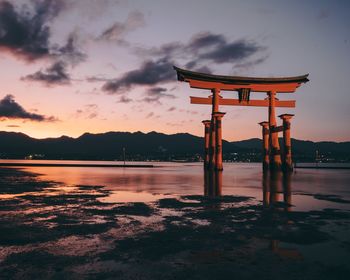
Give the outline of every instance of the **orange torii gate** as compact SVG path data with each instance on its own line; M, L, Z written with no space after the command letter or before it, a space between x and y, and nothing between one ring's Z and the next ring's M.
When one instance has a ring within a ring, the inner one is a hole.
M211 90L212 95L206 98L190 96L191 104L203 104L212 105L212 111L211 120L202 121L205 127L205 151L204 164L206 168L217 170L222 170L222 130L221 125L222 119L225 113L219 112L219 105L240 106L252 106L269 107L268 122L259 123L263 126L263 134L264 152L263 163L264 169L268 168L273 171L282 169L281 154L278 139L278 132L284 131L284 165L287 170L292 168L290 140L290 119L293 115L284 114L280 116L283 120L283 126L277 126L275 111L276 107L295 108L295 100L281 101L276 98L276 94L281 92L292 93L303 83L308 82L308 74L294 77L267 78L229 76L215 75L185 70L174 66L179 81L188 82L191 88L204 89ZM250 100L250 92L267 92L267 99L261 100ZM238 99L227 99L220 96L221 91L238 91Z

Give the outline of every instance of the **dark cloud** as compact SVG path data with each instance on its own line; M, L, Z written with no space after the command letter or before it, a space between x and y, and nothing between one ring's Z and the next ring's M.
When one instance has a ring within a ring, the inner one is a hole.
M227 44L227 42L224 36L220 34L213 34L209 32L202 32L193 36L186 48L193 52L196 52L204 48L206 48L216 46L223 46L223 45Z
M143 27L145 24L144 14L138 11L132 11L128 16L125 22L116 22L111 26L104 30L100 36L99 35L98 40L117 41L121 40L121 38L123 35L140 27Z
M225 63L236 64L245 62L249 62L250 59L257 60L262 54L266 60L265 47L252 40L241 39L233 41L228 40L224 35L207 32L200 32L192 37L186 45L180 42L174 42L165 44L157 48L143 49L136 49L135 52L142 55L157 57L160 59L167 59L168 61L172 61L177 65L184 65L185 68L196 71L210 73L212 72L208 65L210 63L221 64ZM177 61L185 61L185 63L177 63ZM252 61L250 64L254 64Z
M6 125L6 127L13 128L17 128L21 126L17 125Z
M210 74L212 73L212 70L207 66L200 66L202 67L198 67L194 69L193 70L198 72Z
M105 83L102 89L112 94L115 93L122 93L126 90L130 89L134 86L151 86L155 85L159 83L163 83L175 80L175 73L172 67L172 63L166 59L161 59L156 61L147 61L143 63L139 69L130 71L125 73L121 78L112 80Z
M112 80L110 79L98 76L90 76L86 78L86 81L89 82L93 83L96 82L108 82Z
M180 42L170 42L172 43L167 43L162 45L159 47L154 47L147 49L138 47L134 48L134 52L138 55L144 56L148 56L169 57L174 57L179 55L181 50L183 50L184 45Z
M166 88L160 87L155 87L151 88L146 91L146 95L149 96L157 96L171 98L176 98L176 96L172 94L166 94L167 90Z
M190 61L191 62L186 63L185 66L186 69L190 69L190 70L199 72L204 73L211 74L212 72L212 71L209 67L205 65L201 66L197 66L198 64L198 62L200 63L200 61Z
M52 21L66 6L66 0L32 0L27 4L20 6L16 6L13 1L4 1L0 0L0 51L6 51L28 62L40 59L49 59L54 65L44 70L40 70L21 79L41 82L47 85L56 85L69 84L70 77L66 70L66 64L75 65L86 60L86 55L78 49L77 42L77 34L71 33L68 37L66 43L62 46L55 44L50 44L50 40L51 34L50 25Z
M87 56L86 54L79 50L77 42L78 41L78 37L76 33L71 33L68 37L66 44L62 47L54 48L52 48L52 55L57 56L61 59L63 59L67 62L73 65L83 62L86 60Z
M122 95L118 100L117 103L129 103L133 101L132 99L127 97L127 96Z
M50 29L48 24L61 10L64 6L64 0L50 0L40 1L31 1L35 4L32 10L23 8L27 6L23 6L20 12L10 1L0 1L0 49L8 51L29 61L49 56L50 54L49 40L50 34Z
M210 60L216 63L220 63L237 62L241 61L264 49L263 47L257 45L256 43L244 40L239 40L241 41L236 41L231 43L219 44L218 47L213 50L199 55L199 59Z
M27 112L24 108L15 101L13 96L11 95L7 95L2 99L0 101L0 119L22 119L41 122L43 121L47 121L51 122L53 121L57 121L57 119L53 117L49 117L42 115L34 113Z
M208 32L201 32L193 36L187 44L176 42L167 43L157 48L144 49L138 48L134 50L138 55L149 57L150 55L154 59L147 59L142 63L138 69L127 72L119 78L106 81L102 88L105 91L112 94L117 93L121 94L133 87L138 86L145 86L152 87L146 96L143 101L150 103L155 102L159 103L159 97L161 92L157 92L152 95L152 91L165 83L176 81L175 74L171 65L182 65L176 61L185 61L185 68L199 72L212 73L212 71L207 64L218 64L229 63L234 66L239 64L239 67L251 67L264 61L267 57L264 52L266 48L260 45L256 41L242 39L234 41L229 41L223 34L215 34ZM264 53L264 57L260 56Z
M55 63L47 69L38 71L36 73L28 75L21 79L23 79L23 80L40 82L48 86L57 85L65 85L69 84L71 80L70 76L67 72L66 69L66 65L64 62L60 61Z
M193 69L197 64L197 62L193 60L191 61L190 61L185 64L185 68L188 69Z
M154 103L161 104L160 101L160 99L165 98L169 98L173 99L177 97L176 96L172 94L166 94L167 90L166 88L158 87L154 87L149 89L145 92L145 96L141 101L148 103Z
M166 111L171 112L176 110L176 107L171 107Z

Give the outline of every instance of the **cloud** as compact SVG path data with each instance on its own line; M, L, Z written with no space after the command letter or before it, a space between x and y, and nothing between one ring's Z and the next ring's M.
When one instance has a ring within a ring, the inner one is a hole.
M95 110L98 109L98 105L96 104L86 104L85 106L86 108Z
M179 112L185 113L193 115L195 115L199 113L197 111L189 110L179 109Z
M162 45L159 47L145 48L139 47L135 47L133 51L138 55L143 56L150 56L167 57L171 57L176 56L180 54L180 50L182 50L184 46L181 42L170 42L172 43L167 43Z
M145 118L147 119L153 117L154 115L154 113L153 112L149 112L151 113L147 114Z
M227 42L224 36L220 34L213 34L209 32L201 32L196 34L195 34L190 41L186 48L193 52L197 52L201 49L216 46L221 46L227 44Z
M203 73L212 74L212 70L207 66L200 66L202 67L198 67L192 70Z
M93 119L98 117L99 116L98 105L96 104L87 104L82 107L84 108L79 109L78 108L73 116L76 118L78 118L82 117L86 119Z
M127 72L121 77L107 82L103 85L102 89L107 92L111 94L116 93L122 93L131 88L135 86L152 86L161 83L173 81L175 80L175 73L172 67L172 63L166 59L159 59L161 60L153 61L149 60L144 62L139 69L134 70Z
M21 119L35 121L41 122L44 121L50 122L57 121L57 119L53 117L49 117L39 114L27 112L24 108L15 101L13 96L11 95L7 95L2 99L0 101L0 119Z
M145 26L145 23L144 14L138 11L132 11L128 16L125 22L116 22L111 26L104 30L101 35L97 38L98 40L115 41L121 40L122 36L129 32L141 27Z
M201 32L192 36L192 37L187 43L173 42L162 45L157 48L143 49L137 48L134 50L137 55L157 57L160 59L165 59L169 61L173 61L176 65L179 65L178 61L185 61L185 63L180 63L187 69L202 72L210 73L212 72L208 65L213 63L218 64L230 63L231 64L237 64L245 62L249 62L250 59L257 60L262 55L266 60L266 56L265 52L267 48L259 44L255 40L240 39L231 41L222 34L216 34L209 32Z
M55 63L47 69L38 71L33 74L28 75L22 78L22 80L40 82L48 86L57 85L65 85L70 84L71 78L69 74L67 73L66 68L66 64L62 61L60 61Z
M171 42L160 46L147 49L138 47L133 50L136 54L146 58L139 68L125 73L120 77L115 79L107 80L102 87L102 90L111 94L123 94L134 87L143 86L151 87L142 101L150 103L160 103L159 99L163 96L162 92L151 92L153 90L162 88L163 84L176 81L175 73L172 67L174 65L179 65L178 61L186 61L183 65L188 69L200 72L209 73L213 71L206 65L215 63L218 64L230 63L234 68L236 64L240 68L247 68L252 67L266 60L268 56L264 53L267 48L252 40L241 39L233 41L229 41L224 35L207 32L201 32L194 35L187 44L179 42ZM100 79L89 79L93 81L103 81Z
M132 99L127 97L127 96L122 95L117 102L118 103L129 103L133 101Z
M28 62L32 62L41 59L48 59L53 65L45 70L40 70L21 79L41 82L47 85L56 85L69 84L70 80L70 76L66 71L66 64L76 65L86 60L87 55L78 49L77 42L78 35L74 32L68 35L66 43L62 46L50 43L51 32L50 25L52 21L62 10L66 8L66 0L33 0L29 2L31 4L24 4L20 6L15 5L13 1L0 0L0 51L8 52L16 57Z
M27 6L23 6L21 11L16 10L16 8L10 1L0 1L0 49L7 51L28 61L32 61L44 57L50 56L50 48L49 44L50 30L48 23L61 11L64 6L64 0L48 0L44 1L32 1L34 4L32 11Z
M66 44L62 47L54 48L52 48L52 53L53 55L58 57L62 60L63 59L67 62L73 65L83 62L86 60L87 56L86 54L79 50L77 42L78 40L78 36L76 33L72 32L68 37Z
M258 46L256 43L244 40L239 40L241 41L236 41L231 43L219 44L218 47L211 51L199 55L199 59L211 60L216 63L224 63L235 62L240 61L251 56L259 51L263 49L263 47Z
M90 113L87 117L88 119L92 119L98 117L98 113L94 112L95 113Z
M172 106L174 107L171 107L166 111L171 112L176 110L176 107Z
M250 69L259 64L263 63L268 57L268 55L264 56L254 60L248 61L241 63L237 64L234 66L235 70L246 70Z
M18 128L21 126L17 125L6 125L6 127L13 128Z
M176 96L172 94L166 94L167 90L166 88L158 87L154 87L149 89L145 92L145 96L146 95L141 101L148 103L156 103L161 104L160 101L160 99L165 98L169 98L173 99L177 97Z
M88 76L90 77L86 77L86 81L89 82L93 83L98 82L107 82L112 80L113 79L106 78L99 76Z

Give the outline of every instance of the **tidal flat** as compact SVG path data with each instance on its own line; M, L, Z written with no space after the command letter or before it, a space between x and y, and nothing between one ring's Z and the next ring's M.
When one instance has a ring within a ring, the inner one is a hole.
M97 178L89 180L82 174L80 179L61 173L61 181L56 173L36 169L0 168L0 279L229 279L348 279L350 272L350 205L347 173L343 173L344 181L334 178L334 185L329 185L329 191L325 191L323 184L328 184L327 180L317 181L317 177L294 175L277 183L258 176L253 184L250 174L244 173L241 178L227 176L223 183L219 179L219 190L211 191L211 186L202 175L193 182L186 179L183 171L169 168L165 171L147 171L147 181L135 179L136 174L118 171L115 178L103 183ZM168 187L163 190L157 180L161 178ZM157 172L166 172L168 181L161 176ZM243 192L242 179L249 185ZM306 191L302 184L315 186ZM201 166L189 167L198 171L202 171ZM233 189L225 188L227 184L236 185Z

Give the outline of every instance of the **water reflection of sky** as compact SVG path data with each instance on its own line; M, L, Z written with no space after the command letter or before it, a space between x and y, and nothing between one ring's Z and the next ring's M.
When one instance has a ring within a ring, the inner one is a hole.
M183 164L177 163L156 163L156 168L104 168L95 167L91 168L81 167L26 167L25 170L41 174L41 179L61 182L65 185L100 185L113 192L108 201L122 202L139 201L147 202L159 199L158 195L196 195L205 193L205 180L202 164L198 163ZM349 209L350 192L348 185L350 178L350 170L298 169L289 178L289 185L292 195L291 202L293 209L305 211L328 208ZM258 201L263 201L263 176L260 164L247 163L226 163L220 182L222 195L234 195L255 197ZM283 196L283 175L276 179L274 190L276 196Z

